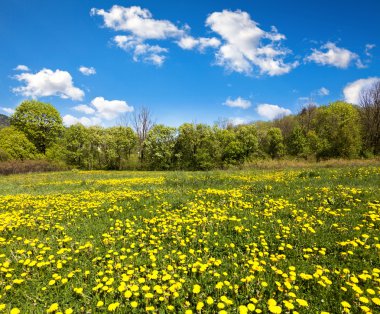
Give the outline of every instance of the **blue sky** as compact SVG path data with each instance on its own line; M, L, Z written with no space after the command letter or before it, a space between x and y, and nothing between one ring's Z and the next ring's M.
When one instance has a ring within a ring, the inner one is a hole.
M53 104L61 113L67 126L80 121L85 125L98 124L106 126L117 124L120 117L141 106L148 106L157 123L177 126L185 122L213 123L220 118L229 119L235 123L257 120L269 120L279 115L297 113L304 103L311 100L319 104L324 104L341 99L357 104L359 92L380 78L380 38L378 34L378 22L380 18L380 0L297 1L254 0L248 1L154 1L38 0L30 1L13 0L1 2L0 8L0 113L10 114L22 100L33 98Z

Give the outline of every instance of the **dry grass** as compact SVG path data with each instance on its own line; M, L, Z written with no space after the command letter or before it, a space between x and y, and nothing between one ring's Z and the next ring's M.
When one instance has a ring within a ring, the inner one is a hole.
M317 162L314 160L259 160L247 163L241 168L245 169L275 169L298 168L322 168L343 167L366 166L380 166L380 158L375 158L373 159L354 159L350 160L344 159L333 159Z

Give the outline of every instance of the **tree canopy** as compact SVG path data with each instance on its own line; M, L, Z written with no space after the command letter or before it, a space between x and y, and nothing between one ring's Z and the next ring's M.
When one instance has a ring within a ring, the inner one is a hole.
M11 118L11 125L24 133L27 137L35 146L40 153L45 153L47 148L56 140L63 130L62 118L61 118L60 114L56 108L50 104L45 103L35 100L28 100L22 102L16 109Z

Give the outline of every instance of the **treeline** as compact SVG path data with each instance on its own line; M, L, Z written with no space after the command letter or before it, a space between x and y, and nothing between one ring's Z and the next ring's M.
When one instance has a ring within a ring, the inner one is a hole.
M362 106L356 106L340 101L323 106L308 105L296 115L285 116L269 122L260 121L245 125L235 126L226 122L211 126L203 124L186 123L177 128L152 124L149 112L145 109L135 114L132 126L118 126L106 128L98 126L86 127L80 124L64 127L59 112L51 105L32 100L22 102L11 117L10 126L0 129L0 161L19 160L47 160L82 169L134 169L167 170L177 169L190 170L204 170L227 167L231 165L240 165L248 161L260 159L276 159L285 158L319 160L334 158L367 158L380 154L380 83L362 95Z

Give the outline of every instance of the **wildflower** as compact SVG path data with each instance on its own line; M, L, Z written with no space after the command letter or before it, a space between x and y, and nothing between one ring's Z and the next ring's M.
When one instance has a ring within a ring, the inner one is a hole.
M118 302L114 303L111 303L108 307L108 311L112 312L114 311L119 307L120 303Z
M104 304L104 302L102 301L98 301L96 306L98 307L102 307Z
M59 306L58 303L53 303L47 310L46 312L48 313L52 313L58 310Z
M198 294L199 293L201 289L200 285L196 284L193 286L193 292L194 294Z
M197 311L201 311L204 306L204 303L200 301L200 302L197 303L196 308Z
M214 302L213 298L209 296L208 298L207 296L206 302L208 305L212 305Z
M296 299L296 301L299 305L304 307L308 307L309 305L307 301L302 299Z

